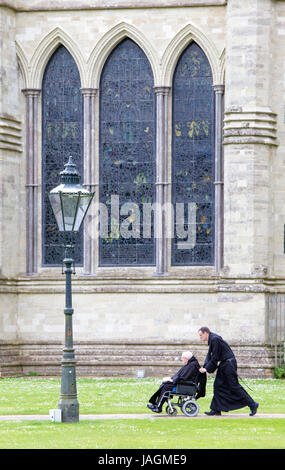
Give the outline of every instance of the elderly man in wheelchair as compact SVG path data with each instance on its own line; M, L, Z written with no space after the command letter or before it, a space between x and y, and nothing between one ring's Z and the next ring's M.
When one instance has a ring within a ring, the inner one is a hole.
M146 405L150 410L157 413L161 413L163 405L167 401L168 403L166 409L167 414L174 417L177 413L177 409L176 406L178 406L186 416L192 417L197 415L199 411L199 406L195 400L205 395L206 383L206 374L201 374L199 371L200 366L194 355L189 351L182 352L181 359L183 365L174 376L164 378L162 383L157 391L149 399L150 404ZM172 397L177 397L178 401L175 403L171 402Z

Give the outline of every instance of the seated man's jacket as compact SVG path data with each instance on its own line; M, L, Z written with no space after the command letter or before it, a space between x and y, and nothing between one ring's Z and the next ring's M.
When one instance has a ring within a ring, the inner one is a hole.
M175 386L178 382L182 382L187 380L191 380L197 383L197 390L196 399L206 396L206 392L207 374L205 373L200 373L199 371L200 365L195 356L192 356L186 365L184 365L172 378L172 382Z
M181 381L189 380L193 380L194 381L199 371L199 364L195 356L192 356L189 360L187 364L180 368L178 372L173 376L171 378L174 385Z

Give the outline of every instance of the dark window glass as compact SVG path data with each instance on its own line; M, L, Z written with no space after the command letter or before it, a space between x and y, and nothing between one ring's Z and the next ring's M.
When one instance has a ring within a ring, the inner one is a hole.
M71 55L64 46L60 46L54 53L48 63L43 77L42 94L42 226L43 266L56 266L61 264L63 252L62 245L64 241L63 236L58 230L56 223L48 198L49 191L59 183L59 173L64 169L64 165L68 160L69 155L72 155L82 178L83 174L82 137L83 133L82 126L82 96L80 90L81 83L78 69L74 60ZM75 260L78 265L82 265L83 259L83 236L81 228L80 234L68 238L76 243Z
M100 157L99 180L100 202L108 212L107 223L105 218L104 230L102 220L100 224L99 251L99 261L101 266L153 265L155 261L155 246L153 232L153 222L151 233L143 233L143 212L144 204L155 202L155 99L153 87L153 75L149 62L142 50L131 39L124 39L112 52L106 62L102 72L100 86Z
M174 236L172 240L172 265L212 265L214 261L214 178L215 147L214 140L214 97L211 68L206 56L198 45L192 42L182 54L178 62L173 79L172 150L172 202L175 212Z

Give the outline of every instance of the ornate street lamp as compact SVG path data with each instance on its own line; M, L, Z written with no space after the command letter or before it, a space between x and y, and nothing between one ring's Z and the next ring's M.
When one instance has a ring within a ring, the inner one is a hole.
M80 184L80 176L75 165L70 155L68 163L64 165L65 169L60 174L61 184L49 192L49 198L56 220L59 231L67 233L74 232L78 232L84 219L95 193L91 193ZM65 255L63 261L65 268L64 272L66 276L66 300L64 312L65 316L65 346L63 350L62 365L61 388L61 394L59 404L59 408L62 412L62 421L67 422L79 422L79 404L77 398L75 360L73 344L73 337L72 316L73 312L72 303L72 297L71 276L73 272L72 268L74 263L72 256L73 246L65 242Z

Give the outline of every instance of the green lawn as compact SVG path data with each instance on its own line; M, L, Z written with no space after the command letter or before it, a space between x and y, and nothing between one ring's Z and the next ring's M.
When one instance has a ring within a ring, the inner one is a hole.
M77 378L78 399L80 404L80 414L133 413L149 413L149 419L82 420L78 423L53 423L49 421L0 421L0 449L123 449L285 449L285 419L259 418L255 417L237 418L171 418L157 418L145 407L149 397L161 382L155 379L89 379ZM0 380L0 415L16 414L49 414L49 409L57 408L60 392L60 379L32 377L34 378L7 378ZM259 413L285 413L285 380L268 379L260 380L247 380L245 380L253 391L247 390L260 404ZM208 379L207 396L199 401L201 414L208 409L212 394L213 379ZM248 409L244 408L236 412L248 413Z
M285 419L255 418L236 419L210 418L204 420L192 418L186 419L169 418L165 419L150 419L106 420L82 421L76 424L43 422L34 421L0 422L0 449L26 448L31 449L150 449L285 449Z
M151 413L146 407L149 398L159 385L161 380L153 379L113 379L105 378L99 379L77 378L77 392L80 405L80 414L131 413ZM49 414L49 409L57 408L60 395L60 378L10 378L0 379L0 415L15 414ZM245 388L254 399L260 403L259 413L285 413L285 379L248 379L244 382L253 390L251 392L243 382ZM207 384L207 390L206 397L198 400L202 413L208 409L212 397L213 379L209 378ZM248 409L244 408L236 413L243 412L247 413Z

